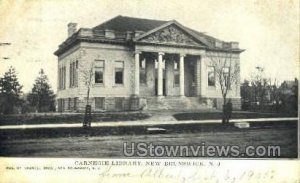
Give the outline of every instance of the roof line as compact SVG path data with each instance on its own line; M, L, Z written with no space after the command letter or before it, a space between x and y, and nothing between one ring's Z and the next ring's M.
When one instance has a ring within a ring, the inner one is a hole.
M114 17L107 20L96 26L91 29L93 29L99 26L107 23L119 17L122 17L122 15L118 15Z

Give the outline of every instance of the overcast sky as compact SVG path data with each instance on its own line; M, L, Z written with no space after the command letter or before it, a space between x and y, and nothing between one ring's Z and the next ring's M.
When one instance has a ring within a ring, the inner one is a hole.
M57 74L57 58L53 54L60 43L67 38L67 23L72 22L77 22L79 27L90 28L118 15L164 20L170 20L174 19L184 25L225 41L239 41L241 49L247 49L241 55L241 73L242 79L248 78L257 65L265 68L267 77L283 80L290 80L299 76L299 0L293 0L247 0L215 0L211 1L207 0L179 0L175 1L159 0L148 0L114 1L102 0L98 1L92 0L75 1L71 0L52 0L20 1L0 0L0 42L10 42L11 46L0 46L0 76L12 65L18 72L20 83L24 85L24 92L30 91L40 68L44 69L49 78L52 87L56 92ZM9 60L1 58L9 56Z

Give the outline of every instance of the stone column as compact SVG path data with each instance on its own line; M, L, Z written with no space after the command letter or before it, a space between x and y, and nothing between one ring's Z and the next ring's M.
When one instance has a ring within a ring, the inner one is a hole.
M201 97L205 97L206 95L207 84L208 80L207 75L205 60L207 59L205 55L201 55L200 66L200 74L201 78L200 85L200 95Z
M163 94L163 57L164 53L160 52L158 54L158 83L157 81L158 87L157 85L158 93L157 91L158 96L162 96Z
M201 73L201 61L200 56L199 56L196 61L195 75L196 87L196 94L197 96L201 96L201 78L202 80Z
M180 74L179 72L180 78L179 77L180 82L179 80L180 88L180 96L184 96L185 95L184 92L184 86L185 88L184 83L184 59L185 55L181 54L180 55L180 59L179 68L180 66L179 70Z
M140 52L135 52L135 79L133 80L135 80L134 84L135 82L134 87L134 95L138 96L139 94L139 89L140 81L139 74L140 70L139 72L140 66Z
M166 94L167 96L172 95L172 90L174 86L174 61L173 57L169 57L168 61L167 59L165 64L166 74L166 83L165 81L166 85Z

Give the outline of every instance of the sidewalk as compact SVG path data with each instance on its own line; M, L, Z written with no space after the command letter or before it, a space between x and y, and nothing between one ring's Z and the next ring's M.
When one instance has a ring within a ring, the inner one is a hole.
M153 126L164 125L185 124L191 124L212 123L221 123L221 119L219 120L198 120L178 121L174 120L171 118L169 119L161 117L161 118L158 116L155 121L154 118L150 118L150 120L132 121L109 122L92 122L92 127L114 127L135 126ZM74 123L70 124L43 124L21 125L12 125L0 126L0 130L9 129L28 129L49 128L67 128L82 127L82 123ZM267 118L245 119L231 119L230 121L231 123L240 122L255 122L276 121L294 121L299 119L296 117L286 117L284 118Z

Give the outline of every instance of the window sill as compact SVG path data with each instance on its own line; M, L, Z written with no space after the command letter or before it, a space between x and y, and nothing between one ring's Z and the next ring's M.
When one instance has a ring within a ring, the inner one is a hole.
M102 83L97 83L99 84L94 84L91 86L96 87L104 87L104 84Z
M208 86L208 89L216 89L216 86Z
M114 84L113 87L124 87L124 84Z

